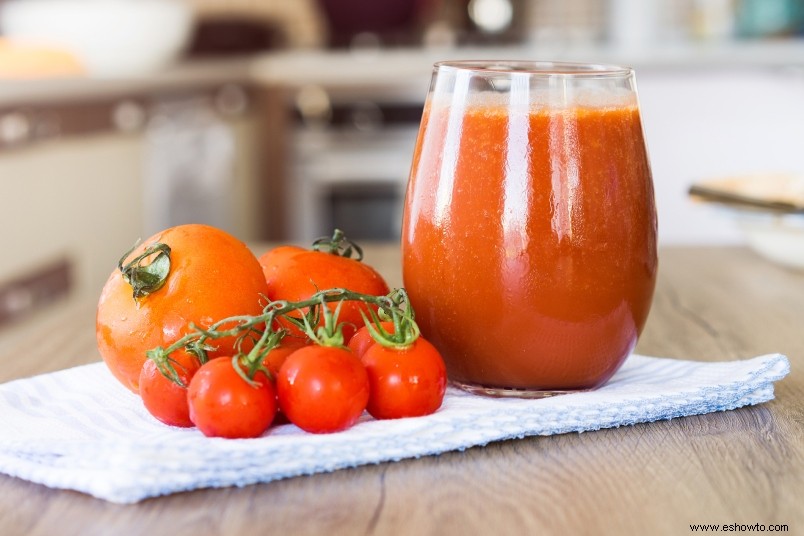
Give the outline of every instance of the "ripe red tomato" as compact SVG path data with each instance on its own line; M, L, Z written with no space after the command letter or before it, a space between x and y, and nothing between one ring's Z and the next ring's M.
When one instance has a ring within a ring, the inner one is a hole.
M377 419L387 419L428 415L434 412L441 406L446 389L447 378L445 365L439 352L427 341L420 337L409 347L401 349L388 348L378 344L371 346L362 357L362 361L367 371L370 384L370 397L366 410Z
M254 386L245 381L234 368L231 359L225 357L207 362L194 375L187 390L187 394L191 420L204 435L212 437L237 438L251 438L260 436L271 424L276 413L276 393L273 385L264 373L258 372L254 380L259 386Z
M310 344L307 340L290 337L285 337L280 344L280 345L270 350L264 358L262 363L270 372L274 379L276 379L280 369L286 358L299 349Z
M364 326L358 329L348 343L348 347L359 359L363 356L370 346L376 344L376 342L371 335L368 327L364 325ZM395 331L394 321L381 321L380 324L384 330L392 335Z
M167 347L187 332L190 322L205 327L228 316L260 314L268 288L261 266L251 251L240 241L223 231L209 226L192 224L171 228L152 236L126 257L128 262L144 251L146 247L158 242L170 247L169 272L163 286L146 295L134 300L132 286L117 269L111 274L102 291L97 309L96 334L99 352L115 377L131 390L137 393L140 372L146 359L146 351L159 346ZM234 354L234 338L209 341L218 348L209 357Z
M328 433L343 430L353 425L358 419L366 407L369 396L369 383L366 371L359 359L346 349L342 348L311 345L300 349L290 355L283 364L277 377L277 392L281 410L293 424L308 432L315 433Z
M265 273L268 285L268 297L273 300L302 301L308 299L317 291L335 288L345 288L355 292L377 296L389 294L389 286L378 272L368 265L355 259L321 251L307 250L290 246L281 246L280 251L271 250L262 255L259 259ZM345 343L349 340L359 326L363 325L361 311L368 312L367 305L349 300L340 307L339 322L345 323L344 332ZM282 322L293 334L300 335L299 330ZM337 304L331 303L327 305L331 311L335 311Z
M139 379L139 392L144 405L151 415L160 421L171 426L184 427L192 427L193 423L190 418L187 397L187 386L200 366L197 357L183 350L179 350L170 355L172 365L185 387L180 386L163 375L153 360L147 359L144 364Z
M259 259L261 265L268 285L272 286L276 280L286 260L299 253L306 251L303 247L288 245L282 245L274 248L264 253Z

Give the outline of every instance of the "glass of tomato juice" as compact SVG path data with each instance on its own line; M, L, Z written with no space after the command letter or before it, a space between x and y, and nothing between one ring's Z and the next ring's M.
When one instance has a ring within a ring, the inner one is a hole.
M436 63L422 118L406 193L402 233L403 279L423 335L442 352L452 383L468 391L495 396L537 397L594 389L607 382L632 352L649 314L657 272L657 221L651 172L643 133L633 69L618 66L524 61L460 61Z

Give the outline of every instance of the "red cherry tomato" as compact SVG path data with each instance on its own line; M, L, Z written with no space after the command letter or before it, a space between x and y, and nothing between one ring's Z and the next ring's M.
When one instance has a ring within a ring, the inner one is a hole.
M210 360L198 370L190 382L187 393L191 420L206 436L233 438L250 438L259 436L268 429L276 413L276 394L273 384L264 373L258 373L254 379L256 386L249 384L234 369L231 358L226 357Z
M432 344L420 337L411 346L403 349L388 348L378 344L371 345L362 357L362 361L367 371L371 388L367 411L377 419L388 419L428 415L436 411L442 404L447 382L446 370L442 357Z
M370 266L356 259L322 251L308 250L292 246L281 246L263 254L259 259L268 284L268 297L272 300L303 301L308 299L317 291L335 288L345 288L355 292L378 296L388 294L389 288L382 276ZM344 324L343 331L345 342L349 340L359 326L363 325L361 310L368 315L368 306L362 302L348 301L340 305L339 322ZM295 335L302 335L299 329L285 321L280 321L281 325ZM331 303L327 307L332 311L336 311L337 303ZM321 317L319 325L324 323Z
M143 365L139 379L139 393L146 409L158 420L168 425L180 427L192 427L193 423L190 418L187 397L187 386L200 366L198 359L193 355L183 350L179 350L170 355L171 364L185 387L180 386L162 374L153 360L147 359Z
M275 381L283 362L293 353L299 349L310 344L308 340L291 337L285 337L280 344L280 345L270 350L263 360L263 366L268 369Z
M295 255L308 250L298 246L288 245L282 245L274 248L264 253L259 259L267 283L270 287L275 283L286 262Z
M364 326L358 329L350 340L349 339L348 347L358 358L362 358L369 347L377 343L372 337L368 327L364 325ZM380 324L384 330L390 334L395 332L395 327L393 321L382 321Z
M359 359L347 349L314 345L302 348L291 354L283 364L277 377L277 387L280 409L293 424L308 432L317 433L328 433L343 430L353 425L358 419L366 407L369 395L369 383L366 371Z

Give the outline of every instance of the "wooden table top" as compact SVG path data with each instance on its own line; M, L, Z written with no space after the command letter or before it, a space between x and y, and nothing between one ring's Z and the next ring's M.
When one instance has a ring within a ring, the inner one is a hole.
M732 411L599 431L507 441L431 457L369 466L245 487L186 492L122 507L75 492L56 490L0 474L0 534L145 534L401 534L687 534L697 524L786 525L790 534L804 534L804 371L804 273L778 267L741 248L671 248L660 252L660 275L653 308L637 352L649 355L714 361L740 359L773 352L785 353L791 360L791 374L777 384L775 401ZM27 322L0 333L0 382L99 360L94 344L94 299L69 301ZM392 246L366 247L366 261L378 268L394 286L401 284L398 250Z

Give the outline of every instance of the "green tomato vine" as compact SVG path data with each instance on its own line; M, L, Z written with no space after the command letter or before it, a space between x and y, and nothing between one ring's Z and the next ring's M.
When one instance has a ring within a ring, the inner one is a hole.
M239 350L232 358L233 367L247 381L252 383L256 374L261 371L270 377L270 373L262 364L268 353L279 345L289 332L277 322L280 318L298 328L317 345L344 347L343 325L338 323L337 318L341 305L347 301L357 301L368 305L369 316L362 312L363 319L373 339L383 346L402 349L411 346L421 334L414 318L414 313L404 289L396 289L384 296L377 296L355 292L342 288L335 288L317 292L307 299L295 302L280 300L269 302L260 315L248 315L234 316L222 319L205 328L190 324L188 333L167 347L158 347L147 351L147 357L155 361L160 372L173 382L186 388L174 367L174 361L169 357L173 352L184 349L196 356L201 364L208 362L208 352L215 349L214 340L226 337L238 337L235 347ZM394 325L394 333L390 333L379 324L383 320L391 320ZM254 346L248 351L241 351L246 341L250 341ZM334 312L326 305L337 302ZM323 316L323 324L318 325Z

